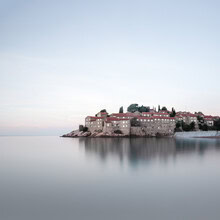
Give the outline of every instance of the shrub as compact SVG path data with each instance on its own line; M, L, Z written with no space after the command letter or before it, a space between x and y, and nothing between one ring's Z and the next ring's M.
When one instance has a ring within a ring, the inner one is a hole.
M83 127L83 132L87 132L88 131L88 127Z

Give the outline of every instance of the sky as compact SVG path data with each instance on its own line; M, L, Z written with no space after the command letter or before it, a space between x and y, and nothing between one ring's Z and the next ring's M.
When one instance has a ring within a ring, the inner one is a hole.
M83 124L86 116L95 114L102 109L107 109L108 113L118 112L120 106L124 106L124 110L132 103L154 107L159 105L169 108L175 107L176 110L201 111L206 114L220 115L220 90L219 86L220 76L220 41L220 1L214 0L117 0L64 0L60 1L44 0L0 0L0 135L61 135L77 128L79 124Z

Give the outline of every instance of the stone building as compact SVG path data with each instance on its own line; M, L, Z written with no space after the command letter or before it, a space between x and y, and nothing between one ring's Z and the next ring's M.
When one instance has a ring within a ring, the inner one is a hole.
M103 130L105 117L99 117L87 116L85 119L85 125L88 129L91 132Z
M174 133L174 130L176 126L175 119L174 117L162 116L153 116L149 117L141 116L139 117L137 117L137 121L140 122L140 127L142 127L145 132L150 135L150 134L159 135L170 135Z
M204 124L205 124L210 127L213 126L214 126L214 117L209 115L210 116L204 116Z
M135 117L140 116L140 113L138 112L133 113L127 112L129 113L113 113L109 116L114 117L115 117L119 119L131 119Z
M148 117L156 116L159 117L170 117L169 113L165 112L143 112L142 111L141 116Z
M103 117L106 118L108 115L108 113L106 112L100 112L96 114L98 118L99 117Z
M124 134L126 135L130 135L130 130L131 126L130 119L121 118L113 117L107 117L104 123L103 132L112 133L113 133L119 130Z
M183 120L182 121L189 125L190 124L193 122L196 124L194 125L198 125L197 115L195 114L190 113L186 112L187 113L183 112L185 113L177 113L175 118L176 118L177 121Z

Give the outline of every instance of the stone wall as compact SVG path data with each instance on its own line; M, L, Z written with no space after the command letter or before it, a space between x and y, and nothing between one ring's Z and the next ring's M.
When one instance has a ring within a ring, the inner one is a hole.
M174 137L179 138L186 138L201 137L220 137L220 132L214 131L196 131L192 132L176 132L174 136Z

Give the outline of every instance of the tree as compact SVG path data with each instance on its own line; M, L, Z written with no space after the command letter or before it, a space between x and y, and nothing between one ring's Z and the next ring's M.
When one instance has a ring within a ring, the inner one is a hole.
M127 109L128 112L133 112L131 113L138 111L138 104L133 104L129 105L129 107Z
M121 106L119 110L119 113L123 113L123 106Z
M167 111L167 109L164 105L164 107L162 107L162 111Z
M190 125L190 130L193 131L195 130L195 122L191 122Z
M83 132L87 132L88 131L88 127L83 127Z
M181 122L183 131L190 131L191 129L190 125L187 124L183 121Z
M170 113L170 117L175 117L176 116L176 112L174 108L172 108L172 112Z
M160 105L158 105L158 113L161 109L160 108Z
M106 109L104 109L99 112L107 112Z
M148 107L146 107L142 105L143 106L138 107L138 111L142 113L143 112L149 112L150 110L150 108Z
M204 131L208 131L208 125L206 124L205 123L202 127L203 132Z
M142 112L149 112L150 111L150 107L148 107L141 105L143 106L138 106L138 104L131 104L127 109L128 112L132 112L133 113L137 111Z
M179 121L176 123L175 132L179 132L182 131L181 122Z
M220 131L220 119L219 119L215 121L214 122L214 126L215 126L217 131Z
M203 123L204 121L203 117L202 117L199 115L198 114L197 119L200 123Z

